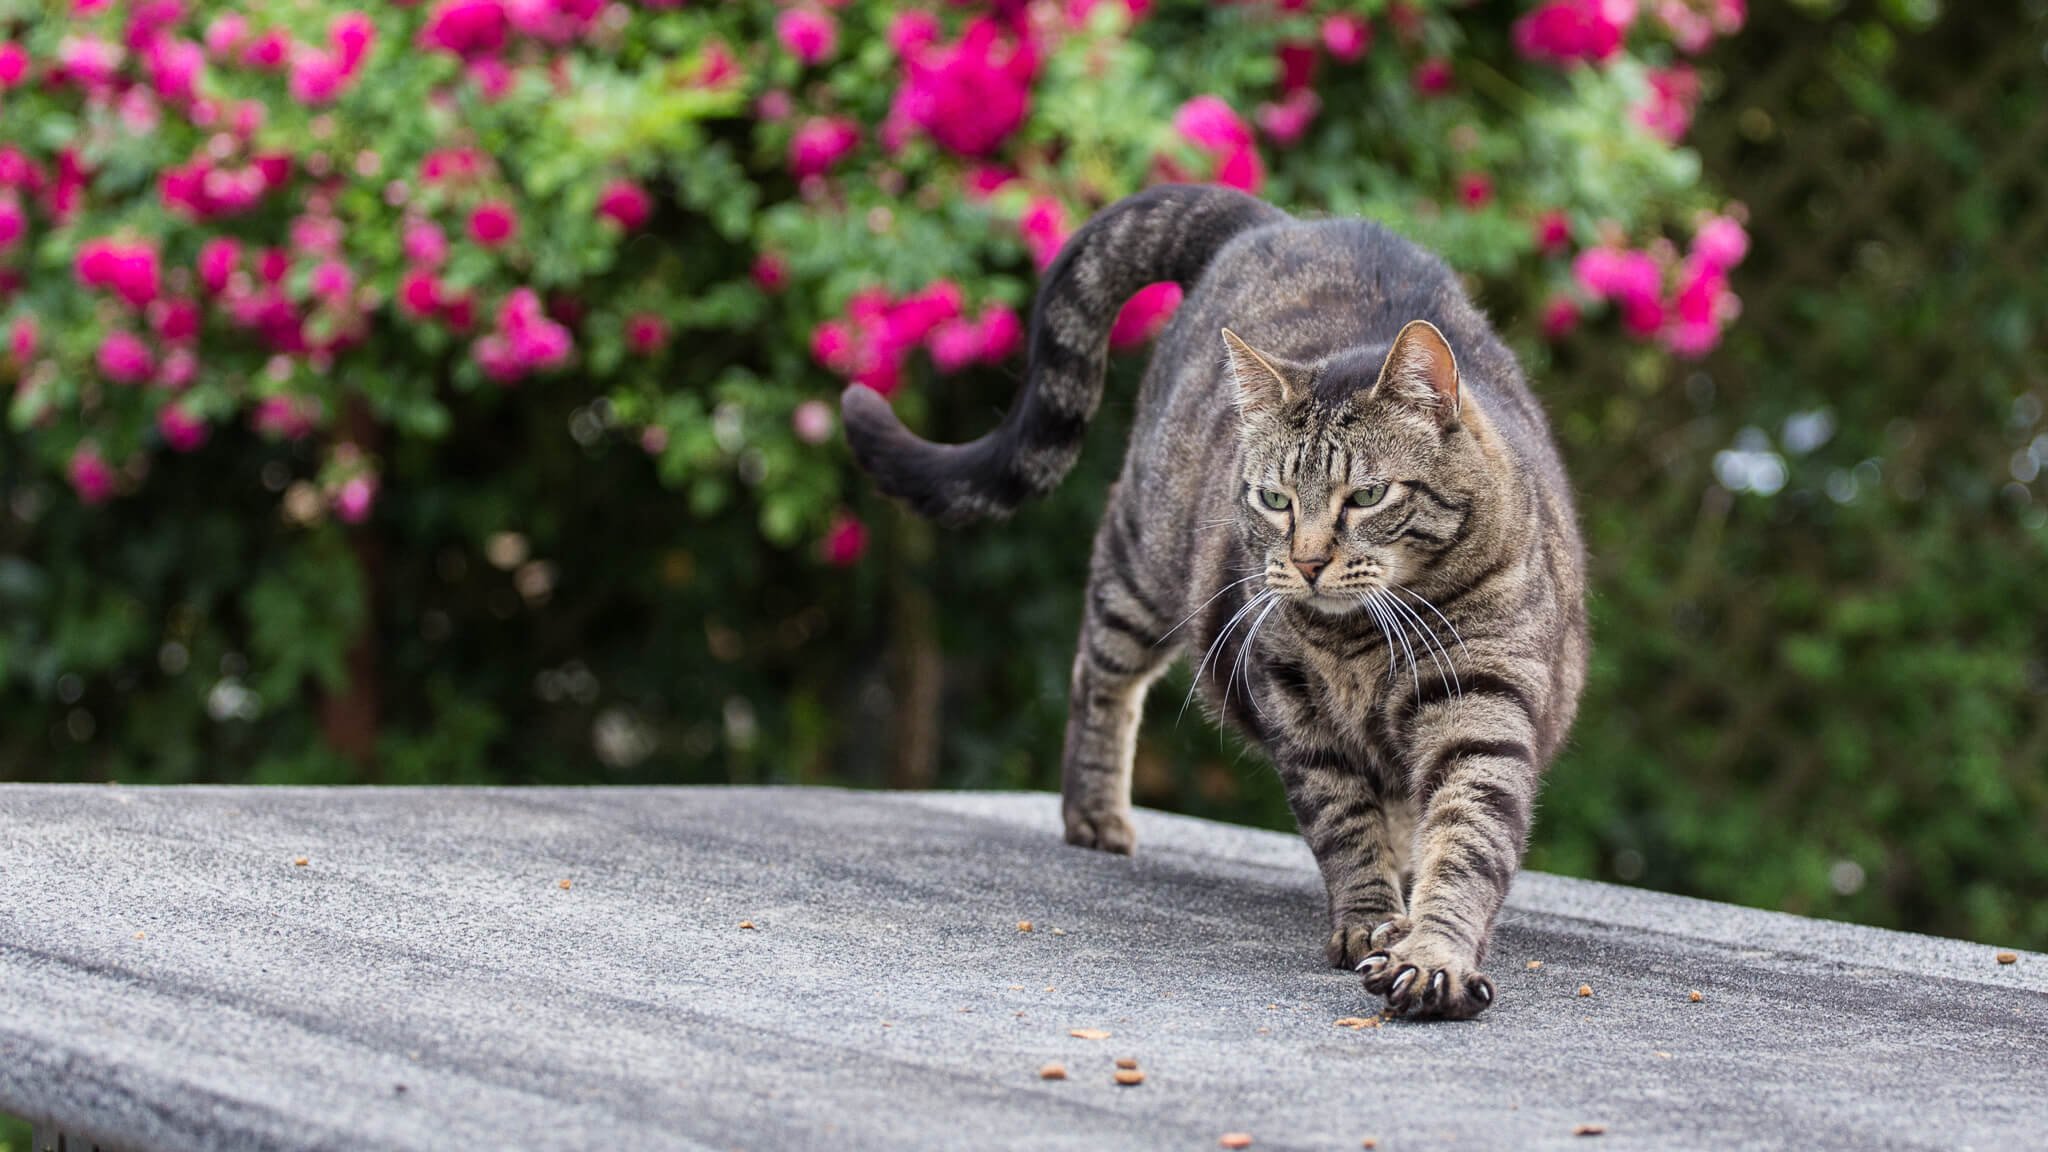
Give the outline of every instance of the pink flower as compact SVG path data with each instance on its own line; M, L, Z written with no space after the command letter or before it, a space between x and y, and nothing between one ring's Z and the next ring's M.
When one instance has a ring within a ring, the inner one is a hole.
M413 220L407 224L403 234L403 249L407 260L411 263L428 268L438 268L445 261L448 251L448 244L445 235L438 225L426 220Z
M1681 269L1679 287L1669 310L1670 324L1661 334L1662 341L1676 354L1685 358L1699 358L1718 344L1723 328L1739 311L1739 300L1729 289L1725 272L1705 265L1696 260L1688 260Z
M317 425L321 414L317 401L311 398L279 395L262 398L251 413L252 424L260 434L292 440L298 440L309 434Z
M910 9L899 12L893 17L886 33L886 40L897 57L908 57L918 53L938 40L941 34L940 22L932 13L919 9Z
M113 471L99 454L96 447L89 443L80 445L72 454L67 467L68 479L83 504L96 505L106 502L113 495L116 477Z
M813 117L800 126L791 140L789 162L792 173L800 178L822 175L860 143L860 133L857 124L849 119L837 117Z
M865 524L847 513L837 514L820 544L820 553L825 562L836 567L850 567L858 562L868 547L869 534Z
M1321 33L1323 44L1333 58L1344 63L1354 62L1361 58L1369 48L1372 40L1372 27L1361 17L1349 14L1339 14L1327 18L1322 25Z
M155 370L154 357L147 344L134 334L123 331L114 331L103 339L96 353L96 364L101 375L109 381L118 384L131 385L145 382Z
M358 11L341 14L329 26L329 39L338 57L342 71L352 76L360 66L375 41L376 26L367 13Z
M1283 147L1291 146L1305 135L1321 108L1321 99L1313 89L1303 88L1290 93L1282 102L1261 104L1255 113L1255 118L1262 132L1275 143Z
M1663 272L1654 257L1645 252L1599 247L1582 251L1574 262L1574 274L1580 285L1589 295L1613 301L1620 307L1625 328L1638 337L1652 335L1663 326L1665 315L1662 293Z
M792 429L798 440L806 444L815 446L826 442L833 433L835 421L829 406L823 402L815 399L802 402L793 411L791 419Z
M551 370L565 363L573 349L573 339L567 329L546 315L537 294L530 287L513 290L500 307L494 331L479 339L472 348L473 355L488 377L502 384L510 384L537 370Z
M978 323L979 332L982 343L981 358L985 363L998 363L1007 359L1022 348L1025 336L1024 325L1017 312L1002 305L991 305L985 308Z
M1275 53L1280 69L1280 89L1283 94L1290 95L1314 86L1316 73L1320 64L1320 56L1316 45L1312 42L1292 42L1281 44Z
M837 48L838 27L835 20L827 13L807 8L786 8L777 19L775 26L776 35L785 50L805 65L816 65L830 57Z
M327 260L316 266L310 276L309 286L313 295L333 303L345 301L352 293L355 285L354 274L347 264L338 260Z
M21 85L26 78L29 70L30 59L25 49L19 44L9 41L0 43L0 92Z
M156 373L155 382L157 387L174 392L182 391L191 385L197 375L198 365L197 355L190 346L179 346L168 349Z
M1569 217L1563 211L1554 209L1542 213L1535 221L1532 229L1536 246L1541 253L1547 256L1556 256L1569 248L1572 237Z
M1457 195L1460 202L1467 210L1476 211L1485 207L1493 200L1494 188L1492 180L1487 174L1479 172L1467 172L1458 177Z
M941 372L950 374L978 360L982 351L983 341L977 324L964 319L955 319L942 324L932 332L927 343L934 364Z
M1173 121L1176 132L1217 160L1215 179L1217 183L1255 193L1263 183L1264 172L1249 127L1225 101L1213 95L1203 95L1189 100L1177 111Z
M1703 269L1724 273L1741 263L1748 250L1749 238L1742 225L1731 216L1717 215L1708 218L1699 225L1692 242L1691 257Z
M839 321L825 321L817 325L813 330L810 343L810 349L814 359L824 366L842 371L853 348L853 337L848 325Z
M977 17L966 26L959 41L951 45L927 44L903 55L904 80L896 95L890 119L920 127L942 147L965 157L990 155L1025 121L1039 58L1030 42L1014 38L1002 23L990 17Z
M225 12L214 17L207 25L203 34L206 50L215 60L226 61L231 60L248 40L249 26L246 17L237 12Z
M1604 63L1619 54L1628 28L1636 18L1636 0L1549 0L1516 21L1512 33L1516 50L1526 59L1566 66L1589 62Z
M1053 263L1071 232L1063 205L1057 198L1040 194L1029 201L1019 221L1019 229L1039 271L1043 272Z
M400 309L415 319L424 319L432 317L438 313L442 305L442 289L437 279L431 271L420 268L413 268L404 273L400 280L398 296Z
M307 106L318 106L330 103L342 93L349 78L338 58L328 51L302 45L293 53L290 67L289 90L294 100Z
M244 64L255 69L265 71L277 71L285 67L290 56L291 42L287 34L281 30L270 30L248 44L242 54Z
M1689 130L1695 108L1700 98L1700 85L1697 73L1689 65L1679 64L1666 69L1649 69L1647 76L1650 90L1646 100L1635 108L1636 120L1654 135L1668 143L1678 143Z
M597 214L613 221L626 231L638 230L651 214L652 202L651 196L634 181L618 178L605 187L597 205Z
M699 87L716 90L737 83L742 77L739 61L724 43L714 40L701 51L699 68L691 83Z
M465 65L465 73L487 102L495 103L504 99L511 90L515 79L514 71L499 57L491 56L468 61Z
M33 194L41 190L47 178L41 166L18 148L11 146L0 146L0 188L17 189Z
M157 301L148 310L148 318L159 339L168 344L180 344L198 336L201 319L200 309L195 301L183 297Z
M373 474L359 473L344 480L331 499L331 504L338 518L346 524L360 524L368 518L377 494L377 481Z
M158 297L160 289L160 271L158 257L154 248L144 243L122 244L107 240L91 240L81 246L75 262L75 273L80 283L88 287L110 289L132 307L143 308Z
M505 46L508 21L505 6L498 0L440 0L429 13L425 27L421 31L421 40L426 47L451 53L466 59L495 54Z
M59 42L57 50L57 76L62 80L89 90L110 89L115 79L124 54L120 45L90 36L67 36Z
M667 325L660 316L649 313L639 313L628 318L625 331L628 346L637 354L647 356L659 352L666 345L669 335Z
M1545 338L1553 342L1561 340L1576 328L1580 320L1580 311L1577 303L1568 296L1560 295L1554 297L1545 305L1542 316L1542 331Z
M18 195L11 189L0 191L0 255L4 253L18 242L27 232L28 217Z
M472 213L468 221L469 233L476 242L488 248L495 248L511 239L517 229L518 223L513 207L501 200L489 200L477 207Z
M209 432L207 423L187 410L183 404L171 403L163 406L159 411L157 421L158 430L166 445L175 452L188 453L196 450L206 442Z
M1125 350L1147 343L1161 331L1182 302L1183 290L1177 283L1159 282L1141 289L1124 304L1111 327L1110 342L1112 349Z
M18 371L25 373L27 365L35 356L39 343L39 331L34 315L23 315L14 322L9 331L9 352Z
M151 81L158 97L171 105L184 105L196 97L199 78L204 69L204 53L198 44L188 41L163 37L151 43L146 57Z
M201 283L208 293L217 295L226 288L231 277L241 264L241 247L238 241L227 237L212 237L201 246L197 260L197 270Z
M1746 0L1657 0L1655 8L1657 19L1664 24L1677 48L1686 55L1696 55L1706 49L1717 36L1729 36L1740 30L1746 19Z
M772 294L779 293L788 286L790 274L786 261L775 253L763 252L756 257L751 269L752 280L762 291Z
M1411 83L1416 92L1424 96L1440 95L1449 91L1454 85L1454 74L1449 60L1444 58L1431 58L1423 61L1416 66L1411 77Z

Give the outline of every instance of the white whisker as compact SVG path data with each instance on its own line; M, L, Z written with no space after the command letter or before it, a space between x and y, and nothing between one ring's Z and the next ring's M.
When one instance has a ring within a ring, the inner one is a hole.
M1213 641L1196 670L1188 695L1184 700L1180 715L1184 717L1185 712L1194 695L1199 689L1204 672L1239 621L1270 599L1277 598L1278 592L1266 589L1250 599L1229 619Z
M1249 656L1255 644L1258 632L1263 623L1280 604L1280 599L1276 596L1272 601L1250 626L1235 663L1230 680L1226 681L1224 699L1227 704L1231 682L1236 679L1241 671L1245 673L1247 699L1253 703L1260 716L1264 717L1262 705L1252 694L1249 678L1251 667Z
M1162 635L1152 646L1155 648L1197 615L1216 599L1233 588L1258 578L1265 573L1261 570L1241 579L1233 581L1225 585L1188 615Z
M1411 608L1393 596L1387 595L1384 601L1416 624L1420 639L1424 640L1426 650L1436 665L1447 692L1455 691L1462 696L1461 684L1454 689L1456 671L1434 630Z

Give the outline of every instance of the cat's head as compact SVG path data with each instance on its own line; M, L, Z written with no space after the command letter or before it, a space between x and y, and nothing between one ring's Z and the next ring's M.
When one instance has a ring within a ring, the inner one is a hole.
M1374 599L1371 589L1407 586L1456 543L1486 477L1487 464L1463 417L1457 360L1440 330L1419 319L1405 326L1390 346L1351 349L1313 364L1294 363L1256 350L1226 328L1223 334L1240 410L1243 470L1237 513L1246 540L1265 567L1265 588L1330 615L1360 611Z

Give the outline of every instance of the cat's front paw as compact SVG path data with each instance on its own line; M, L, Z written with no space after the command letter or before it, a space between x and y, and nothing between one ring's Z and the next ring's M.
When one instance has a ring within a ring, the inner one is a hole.
M1404 933L1397 940L1390 928L1389 944L1365 956L1356 967L1364 974L1364 986L1370 994L1385 996L1389 1010L1397 1015L1415 1018L1466 1019L1476 1015L1494 1002L1495 986L1462 951L1440 941Z
M1408 934L1408 917L1396 916L1391 919L1374 916L1361 922L1342 924L1332 934L1326 946L1326 956L1331 967L1361 971L1361 965L1368 955L1390 946Z
M1076 808L1069 808L1064 811L1065 839L1068 844L1124 855L1133 855L1136 839L1135 830L1128 816L1117 812L1086 812Z

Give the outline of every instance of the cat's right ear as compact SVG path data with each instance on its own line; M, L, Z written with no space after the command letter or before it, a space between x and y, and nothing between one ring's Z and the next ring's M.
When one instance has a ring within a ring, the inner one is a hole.
M1227 327L1220 330L1227 350L1229 368L1237 384L1237 400L1240 410L1277 409L1297 399L1299 392L1287 369L1275 359L1255 350Z

